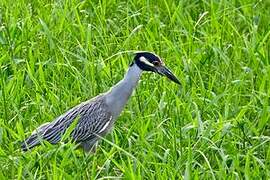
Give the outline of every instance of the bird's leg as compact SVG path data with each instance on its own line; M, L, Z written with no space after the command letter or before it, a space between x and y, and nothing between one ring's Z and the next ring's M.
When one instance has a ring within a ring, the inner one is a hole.
M90 152L92 153L96 153L96 152L98 145L98 141L91 147Z
M95 153L98 145L98 141L97 140L94 144L93 141L87 141L82 143L81 142L81 146L86 153Z

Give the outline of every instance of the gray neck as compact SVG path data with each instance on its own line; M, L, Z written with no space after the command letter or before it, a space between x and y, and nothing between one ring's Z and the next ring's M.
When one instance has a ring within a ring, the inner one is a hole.
M137 85L141 75L142 71L136 64L132 64L134 65L130 66L127 72L122 80L120 81L109 90L106 94L106 104L108 105L109 109L113 115L113 118L117 118L121 112L128 100L133 91L133 90L136 86Z

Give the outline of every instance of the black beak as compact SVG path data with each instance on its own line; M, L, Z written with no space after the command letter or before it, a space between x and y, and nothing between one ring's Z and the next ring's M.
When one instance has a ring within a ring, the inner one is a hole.
M160 74L160 75L164 75L168 78L174 82L178 84L182 84L180 82L174 74L165 66L158 66L160 67L156 67L156 72Z

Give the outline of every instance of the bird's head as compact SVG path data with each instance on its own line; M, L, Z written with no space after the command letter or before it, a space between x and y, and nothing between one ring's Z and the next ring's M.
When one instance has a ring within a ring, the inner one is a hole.
M180 84L180 82L177 78L165 65L161 58L154 54L155 53L148 52L144 51L146 52L137 52L135 55L134 62L132 63L133 65L135 63L141 70L145 71L149 71L157 73L163 76L165 76L174 82L178 84Z

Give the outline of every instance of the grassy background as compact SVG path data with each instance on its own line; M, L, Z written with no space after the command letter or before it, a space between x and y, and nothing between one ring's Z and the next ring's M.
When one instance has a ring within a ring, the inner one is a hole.
M98 1L77 1L73 0L41 1L20 0L16 1L0 0L0 175L0 179L59 179L64 178L85 179L123 177L127 179L166 179L170 178L201 179L245 179L270 178L270 64L269 60L270 44L270 1L238 0L227 1L223 0L202 1L198 0L169 1L165 0L131 1L124 2L116 0ZM87 155L79 150L75 150L72 144L52 146L48 145L36 148L31 152L22 153L19 143L39 125L53 119L75 105L105 91L122 78L133 57L131 53L124 53L131 50L147 50L157 52L183 83L181 88L161 77L147 73L143 75L142 80L121 116L116 123L114 131L101 142L96 154Z

